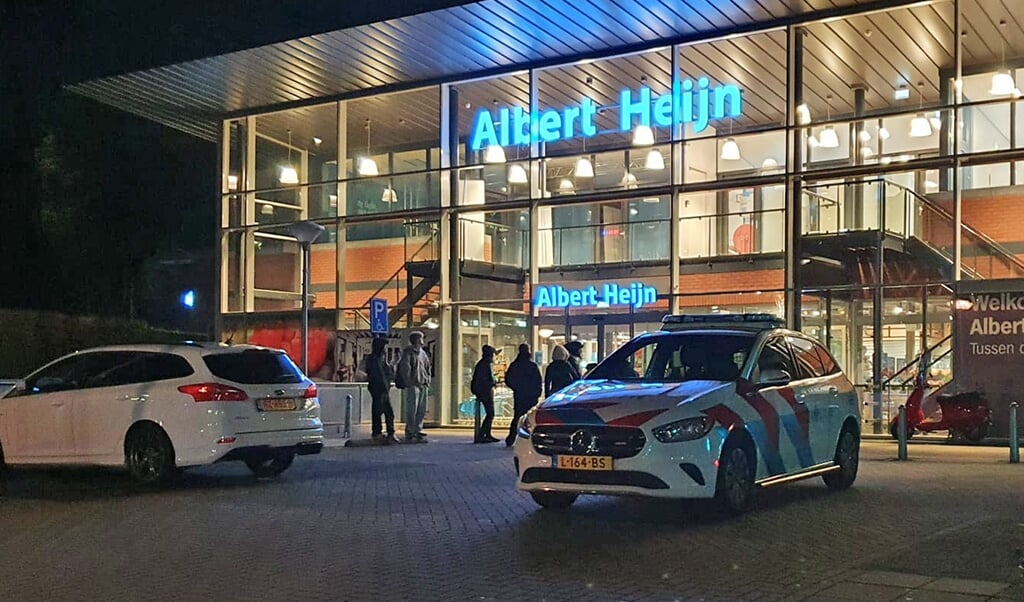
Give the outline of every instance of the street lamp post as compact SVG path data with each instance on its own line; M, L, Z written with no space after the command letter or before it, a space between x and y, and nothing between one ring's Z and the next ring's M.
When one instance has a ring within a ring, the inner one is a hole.
M302 221L287 227L287 233L295 238L302 248L303 254L303 268L301 288L302 300L302 326L301 339L302 351L301 366L303 373L307 373L308 367L308 326L310 269L311 257L311 244L326 230L322 225L309 221Z

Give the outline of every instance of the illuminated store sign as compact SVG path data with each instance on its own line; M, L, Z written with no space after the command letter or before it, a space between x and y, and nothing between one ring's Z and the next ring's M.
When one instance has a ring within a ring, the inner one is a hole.
M674 82L672 92L654 97L650 88L645 86L635 92L627 88L619 93L619 121L616 132L630 132L636 123L648 126L668 127L674 124L692 124L694 132L699 133L706 129L710 121L741 116L742 100L740 88L731 84L712 87L705 76L695 82L688 79ZM490 109L481 109L476 116L470 141L471 150L480 150L490 146L526 145L535 142L550 142L577 137L591 137L599 134L594 121L599 107L592 98L584 97L578 105L557 109L549 109L531 114L523 107L506 107L498 109L495 115Z
M625 287L612 283L603 284L600 289L592 285L587 288L568 290L559 285L540 286L537 291L535 299L535 307L539 309L544 308L550 308L607 307L619 305L632 306L637 309L647 305L656 304L657 294L656 288L637 282Z

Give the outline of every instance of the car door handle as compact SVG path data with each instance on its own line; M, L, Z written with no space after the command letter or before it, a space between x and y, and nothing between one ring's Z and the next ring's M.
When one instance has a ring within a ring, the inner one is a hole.
M139 395L127 395L123 398L128 401L138 402L142 401L146 401L150 398L148 394L141 394Z
M802 404L806 403L806 399L807 395L803 393L801 393L796 395L796 397L797 403L801 403Z
M837 395L838 393L838 388L834 386L830 386L827 391L832 395Z

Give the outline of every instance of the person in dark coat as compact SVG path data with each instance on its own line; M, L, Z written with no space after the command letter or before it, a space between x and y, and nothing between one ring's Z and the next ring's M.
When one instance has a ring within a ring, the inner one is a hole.
M475 434L474 443L491 443L499 441L491 435L491 427L495 413L494 402L494 387L498 384L493 374L493 364L495 349L489 345L484 345L482 349L482 357L475 365L470 386L471 391L485 411L485 416L480 426L480 430Z
M546 397L570 385L574 382L579 379L579 374L570 362L567 350L562 345L556 345L552 351L552 360L548 365L545 371L545 377L544 388Z
M577 339L569 342L564 346L569 356L568 359L569 363L573 366L577 380L581 378L583 373L581 367L582 357L582 351L584 347L583 343Z
M383 435L385 445L396 441L394 422L394 414L389 397L390 386L389 369L384 354L387 344L387 340L383 338L375 338L372 342L371 354L366 359L366 369L368 380L368 389L372 399L371 414L372 439L379 440ZM381 420L383 415L386 427L386 435L383 434Z
M520 344L517 357L509 366L505 374L505 383L513 391L514 403L514 413L505 442L507 447L512 446L515 441L519 420L528 410L536 404L542 392L542 379L539 367L532 359L529 344Z

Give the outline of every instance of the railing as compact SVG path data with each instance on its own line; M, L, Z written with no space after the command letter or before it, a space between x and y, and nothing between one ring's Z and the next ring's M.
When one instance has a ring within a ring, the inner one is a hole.
M496 265L511 266L526 269L529 265L529 231L504 224L460 217L458 221L459 229L460 259L480 261Z
M919 356L889 377L882 381L881 386L885 403L883 410L883 419L887 424L889 419L895 415L896 408L905 402L915 384L916 377L923 371L927 375L930 369L952 355L952 343L953 335L948 335L923 351ZM929 381L929 386L940 387L952 381L948 379L941 382Z
M551 266L582 265L598 263L619 263L666 260L670 257L669 244L670 220L646 220L642 221L621 222L539 229L538 233L542 267Z
M394 271L367 299L366 303L352 313L368 326L371 324L368 314L371 299L375 298L393 285L395 289L395 299L402 300L401 290L403 283L400 277L407 269L406 263L414 261L425 261L436 260L438 256L437 244L439 236L439 229L433 224L417 222L406 225L406 234L404 243L405 253L405 262ZM422 235L427 237L423 242L415 246L410 245L410 238L419 239ZM429 233L410 236L410 230L418 232L420 228ZM408 250L412 248L412 253Z
M782 252L785 247L785 209L770 209L757 211L737 212L698 216L680 218L680 258L690 258L735 255L745 255Z
M907 239L913 238L953 265L956 235L954 215L945 208L906 186L881 178L875 179L829 184L806 188L803 192L802 206L803 216L803 234L839 234L845 232L879 230ZM998 242L967 224L961 223L961 267L967 276L975 279L1024 277L1024 262ZM856 211L849 208L850 203L856 204Z

